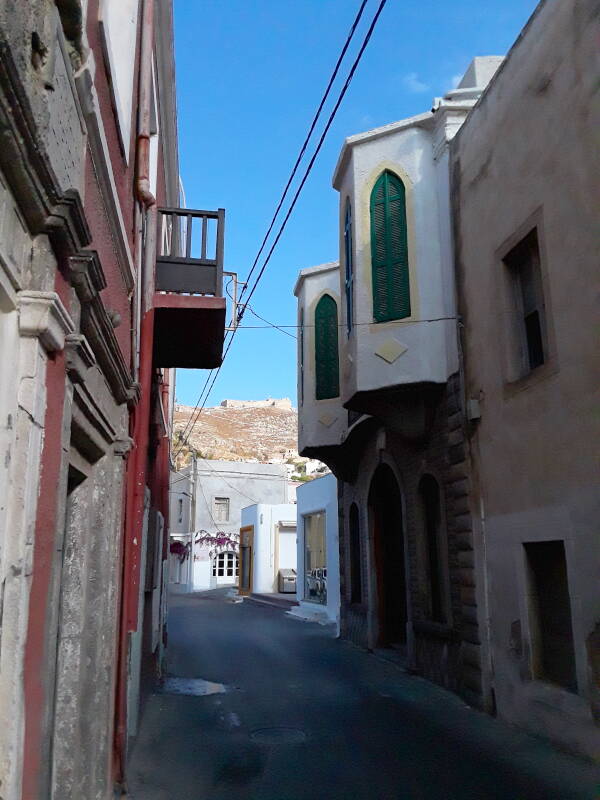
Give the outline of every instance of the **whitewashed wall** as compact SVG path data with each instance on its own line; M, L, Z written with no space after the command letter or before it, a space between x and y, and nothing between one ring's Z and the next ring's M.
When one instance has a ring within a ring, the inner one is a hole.
M279 568L296 568L295 557L296 531L291 532L288 526L282 527L283 523L296 522L296 504L265 504L261 503L242 509L242 527L252 525L254 529L253 584L252 589L254 593L272 593L278 591L277 581ZM280 526L284 537L282 543L281 537L277 548L276 538L280 535ZM293 548L291 540L289 536L293 537Z
M101 0L99 15L103 37L103 42L111 75L111 88L117 116L119 134L126 161L129 161L133 107L132 108L135 70L135 57L139 10L139 0Z
M335 622L339 634L340 602L339 537L338 518L337 481L332 473L303 484L297 491L298 525L297 548L297 595L300 607L292 613L309 618L326 617L328 621ZM325 512L327 576L327 605L320 605L305 599L305 571L304 516L319 512Z
M352 205L353 221L355 324L345 347L343 397L344 403L357 392L425 381L443 383L457 369L456 346L448 350L448 342L455 342L455 321L443 318L455 316L453 295L443 271L449 266L450 240L440 237L440 204L438 193L437 163L434 157L433 136L435 125L435 116L429 113L351 138L334 182L340 190L340 228L348 197ZM386 168L399 176L406 188L411 314L405 320L373 323L371 251L370 198L373 186ZM443 204L443 214L448 212L448 203ZM344 270L343 264L339 275L342 282ZM446 162L441 168L447 171Z
M298 299L299 321L303 314L304 325L304 333L298 337L298 360L304 359L303 377L298 368L298 427L299 453L306 447L341 444L347 427L347 411L343 407L340 397L321 400L316 400L315 355L315 335L314 320L316 307L323 294L330 294L338 305L339 334L338 339L340 362L342 362L343 317L342 300L340 293L339 264L335 262L301 270L294 292Z

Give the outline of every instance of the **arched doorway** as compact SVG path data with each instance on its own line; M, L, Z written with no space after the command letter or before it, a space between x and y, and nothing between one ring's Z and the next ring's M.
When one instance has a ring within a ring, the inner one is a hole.
M378 646L405 645L407 616L405 559L404 550L404 535L401 494L395 477L390 467L386 465L379 465L373 477L368 498L370 523L372 527L378 602L377 614L378 618Z

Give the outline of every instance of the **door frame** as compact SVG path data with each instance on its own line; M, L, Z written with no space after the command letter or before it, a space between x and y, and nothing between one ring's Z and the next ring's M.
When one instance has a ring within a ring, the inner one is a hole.
M247 596L251 594L253 590L253 573L254 539L254 525L249 525L240 528L239 559L238 592L239 596ZM249 567L248 571L249 579L249 585L247 589L242 588L241 583L244 567L243 561L244 557L244 551L247 549L249 553Z

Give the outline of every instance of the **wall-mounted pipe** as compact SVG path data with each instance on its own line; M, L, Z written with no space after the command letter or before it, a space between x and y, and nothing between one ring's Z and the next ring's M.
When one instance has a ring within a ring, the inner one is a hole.
M156 199L150 190L150 125L152 94L152 70L154 35L154 0L143 0L141 28L135 173L136 218L141 224L135 226L135 252L139 254L139 264L133 303L136 346L134 352L134 373L140 385L140 400L133 412L130 428L134 444L128 460L126 488L125 525L122 560L121 605L119 640L119 658L116 695L115 746L115 778L124 788L127 751L127 723L128 715L127 698L130 633L137 629L140 570L141 539L143 535L144 497L146 481L151 403L153 335L154 324L152 302L153 298L156 246Z

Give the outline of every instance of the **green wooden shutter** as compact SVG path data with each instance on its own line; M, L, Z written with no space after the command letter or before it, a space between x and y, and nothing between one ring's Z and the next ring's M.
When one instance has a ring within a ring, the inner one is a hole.
M339 364L338 341L338 323L337 304L331 296L326 294L319 300L315 312L315 359L316 381L316 399L334 398L339 396Z
M376 322L380 322L404 318L411 315L410 299L405 188L401 180L386 170L378 179L373 189L370 200L372 273L373 279L373 314Z

